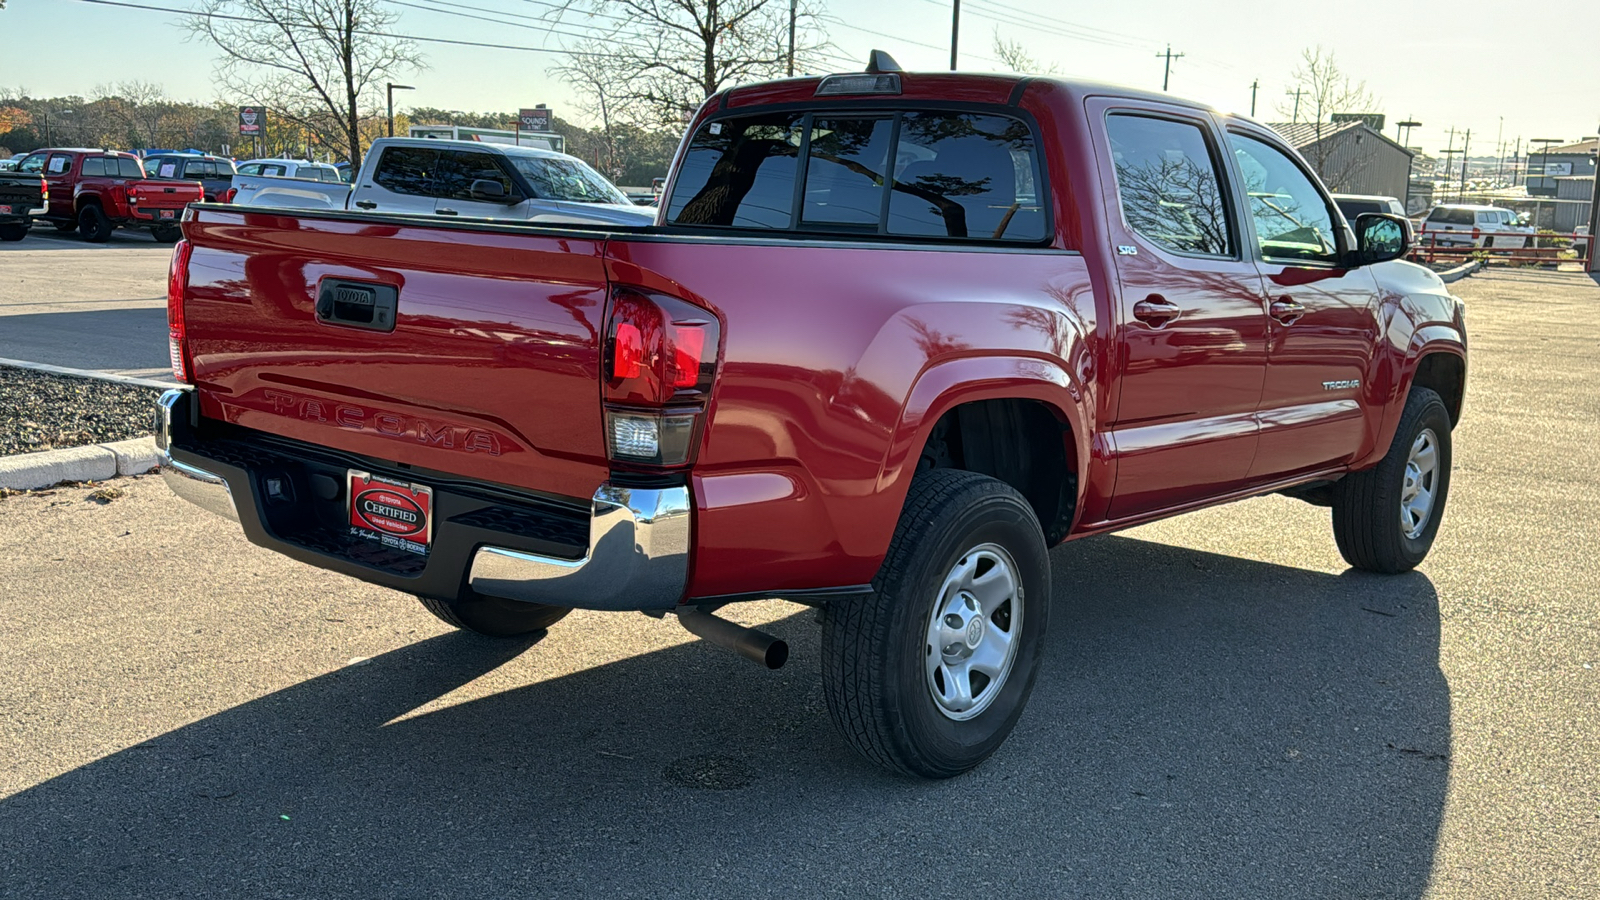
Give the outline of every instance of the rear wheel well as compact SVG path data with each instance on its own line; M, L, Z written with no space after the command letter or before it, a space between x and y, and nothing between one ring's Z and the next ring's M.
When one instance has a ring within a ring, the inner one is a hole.
M1440 352L1427 355L1419 361L1412 379L1412 387L1426 387L1438 394L1443 401L1450 417L1452 427L1458 424L1463 401L1464 387L1464 362L1453 354Z
M1078 481L1070 447L1071 428L1044 402L1021 399L996 399L964 403L944 413L931 431L916 465L919 471L943 468L967 470L989 475L1017 489L1033 508L1049 545L1065 538L1075 511Z

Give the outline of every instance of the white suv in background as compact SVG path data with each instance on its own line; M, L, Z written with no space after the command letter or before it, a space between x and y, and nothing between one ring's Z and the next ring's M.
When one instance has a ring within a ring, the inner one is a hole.
M1447 204L1434 207L1423 221L1419 244L1428 245L1486 248L1507 248L1518 249L1530 246L1537 229L1524 223L1519 214L1510 209L1484 205L1462 204Z

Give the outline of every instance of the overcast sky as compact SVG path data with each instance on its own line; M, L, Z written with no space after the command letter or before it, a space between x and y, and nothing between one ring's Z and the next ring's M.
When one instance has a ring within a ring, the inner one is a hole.
M1232 111L1249 112L1252 80L1260 79L1257 118L1275 122L1300 51L1317 43L1335 53L1343 69L1367 83L1391 123L1412 117L1424 123L1408 141L1434 154L1447 144L1449 128L1472 129L1472 155L1489 154L1502 127L1504 142L1534 138L1580 139L1600 129L1600 3L1523 4L1498 0L1456 0L1423 4L1383 0L1307 3L1122 0L1112 3L964 0L961 68L980 71L999 69L991 47L996 30L1063 74L1160 89L1163 63L1156 55L1169 43L1185 57L1173 61L1171 91ZM0 36L9 50L0 56L0 85L38 95L89 94L97 84L133 79L158 82L175 98L210 100L218 96L209 84L214 52L201 42L186 42L176 15L92 5L76 0L11 0L0 14ZM547 103L570 116L571 91L546 72L559 54L427 45L429 69L400 76L419 90L397 95L397 103L486 111ZM907 70L947 68L950 31L949 0L828 0L830 35L842 58L864 61L871 48L888 49ZM522 16L537 15L549 6L539 0L450 0L456 6L409 0L415 6L395 6L401 32L558 50L562 38L534 28L488 23L448 14L474 7ZM124 0L148 7L184 8L189 0Z

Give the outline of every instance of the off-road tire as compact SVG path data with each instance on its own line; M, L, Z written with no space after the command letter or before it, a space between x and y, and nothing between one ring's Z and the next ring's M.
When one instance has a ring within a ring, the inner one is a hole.
M418 599L425 608L442 621L454 627L493 637L510 637L546 630L571 612L571 608L522 602L479 595L466 600L448 601L419 595Z
M93 243L103 243L108 241L115 226L97 204L87 204L80 210L78 218L78 232L84 240Z
M1425 559L1437 534L1448 497L1451 469L1451 418L1440 396L1429 388L1412 388L1389 450L1377 467L1348 475L1332 486L1332 523L1336 542L1343 558L1354 568L1385 574L1397 574L1412 570ZM1407 464L1413 443L1424 428L1432 430L1437 441L1439 458L1434 499L1427 523L1415 538L1408 537L1400 522L1400 505Z
M182 236L181 228L174 226L158 226L151 229L151 233L154 240L159 243L176 243Z
M27 235L30 228L26 225L16 223L9 223L0 226L0 241L13 242L22 241Z
M927 778L949 778L975 767L1002 745L1020 717L1038 672L1050 601L1050 567L1043 534L1034 511L1016 490L994 478L964 470L938 469L921 473L914 479L883 565L873 583L874 593L830 604L824 612L821 647L823 683L830 715L846 740L867 759L890 771ZM928 630L945 577L970 551L986 543L1001 546L1016 564L1023 610L1015 659L994 700L975 717L960 722L941 713L928 686L924 662Z

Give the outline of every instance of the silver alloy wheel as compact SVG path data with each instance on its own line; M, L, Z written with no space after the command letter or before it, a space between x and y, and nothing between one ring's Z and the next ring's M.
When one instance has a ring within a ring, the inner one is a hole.
M986 710L1001 692L1017 656L1023 611L1023 588L1016 563L1003 547L987 542L967 552L956 563L940 587L926 631L925 658L926 683L936 707L944 716L957 721L972 719Z
M1430 519L1437 490L1439 473L1439 449L1438 440L1433 430L1425 428L1415 438L1405 467L1400 506L1400 519L1402 530L1406 537L1414 540L1422 534Z

